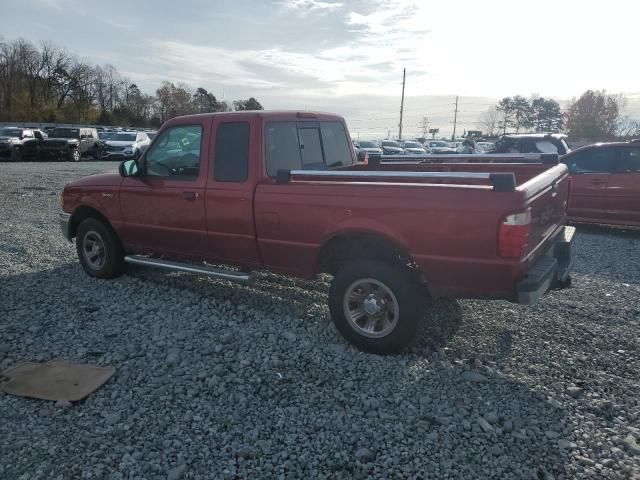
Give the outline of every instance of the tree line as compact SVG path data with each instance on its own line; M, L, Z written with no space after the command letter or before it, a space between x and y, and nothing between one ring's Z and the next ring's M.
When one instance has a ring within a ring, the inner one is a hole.
M489 108L481 118L480 123L487 135L492 136L509 132L518 133L564 132L576 138L601 139L625 138L640 136L640 122L623 114L627 99L622 95L612 95L603 90L587 90L581 96L570 101L566 110L562 110L558 102L550 98L534 95L528 98L518 95L501 99L495 106Z
M129 78L120 74L112 65L92 65L64 49L47 42L36 45L26 40L4 41L0 37L0 121L78 123L131 126L158 126L168 119L176 116L189 114L238 110L259 110L264 108L254 97L229 103L218 99L203 87L193 90L187 85L163 81L153 96L145 93Z

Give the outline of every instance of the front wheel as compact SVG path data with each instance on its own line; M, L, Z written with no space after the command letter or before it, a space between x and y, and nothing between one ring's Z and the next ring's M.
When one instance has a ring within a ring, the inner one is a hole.
M405 268L388 264L377 260L359 259L349 263L337 272L332 282L329 295L329 304L331 316L336 328L345 339L363 351L379 354L391 354L401 352L414 342L422 320L424 300L418 283L412 274Z
M81 264L86 273L93 277L104 278L113 278L118 276L124 272L125 265L124 260L124 251L119 239L110 226L106 225L101 221L94 218L86 218L79 226L77 231L76 242L77 253Z
M79 150L75 148L71 150L69 156L70 160L74 162L80 162L81 158L81 154Z

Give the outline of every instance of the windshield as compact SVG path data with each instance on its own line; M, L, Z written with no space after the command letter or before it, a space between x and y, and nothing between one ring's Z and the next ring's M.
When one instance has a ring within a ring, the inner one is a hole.
M19 129L9 128L3 128L5 129L0 129L0 136L7 137L20 137L22 133L23 132Z
M99 138L103 140L107 140L111 139L114 135L114 133L112 132L99 132Z
M383 146L392 147L396 147L400 148L399 142L386 140L387 141L383 141L382 144Z
M360 143L360 147L363 148L376 148L378 147L376 143L371 141L361 141Z
M79 129L69 129L57 128L52 131L50 135L51 137L60 138L79 138L80 134Z
M431 142L429 143L430 147L447 147L449 146L448 143L447 143L443 141L437 141L435 142Z
M422 147L419 143L415 142L405 142L404 147L407 148L420 148Z
M129 133L117 133L112 136L110 140L115 141L129 141L134 142L136 139L136 135L134 132L133 134Z

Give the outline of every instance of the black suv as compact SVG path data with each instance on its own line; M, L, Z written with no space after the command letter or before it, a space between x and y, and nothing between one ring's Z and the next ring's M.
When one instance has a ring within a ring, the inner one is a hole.
M528 134L507 134L501 136L495 145L495 153L556 153L560 155L565 155L571 151L566 141L567 135L562 134L542 133L530 133Z
M43 142L47 135L38 129L15 127L0 127L0 160L18 161L25 160L34 160L38 158Z
M84 157L90 156L97 160L101 159L102 146L95 128L56 127L49 133L49 138L44 141L42 152L44 157L51 160L58 160L63 159L71 161L78 162Z

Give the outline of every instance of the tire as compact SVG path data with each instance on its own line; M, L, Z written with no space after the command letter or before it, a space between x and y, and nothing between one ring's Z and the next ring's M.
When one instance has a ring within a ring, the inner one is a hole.
M88 275L99 278L114 278L122 274L125 268L124 257L124 250L119 239L111 227L107 225L100 220L93 218L86 218L78 227L76 238L76 246L78 257L83 268Z
M376 260L366 259L358 259L347 264L336 273L330 287L329 298L329 306L332 319L337 329L347 341L363 351L378 354L393 354L402 352L415 341L422 321L425 302L419 283L407 269ZM352 316L348 312L356 312Z
M70 151L69 156L70 161L75 162L80 162L81 160L81 154L79 150L80 149L74 148Z

